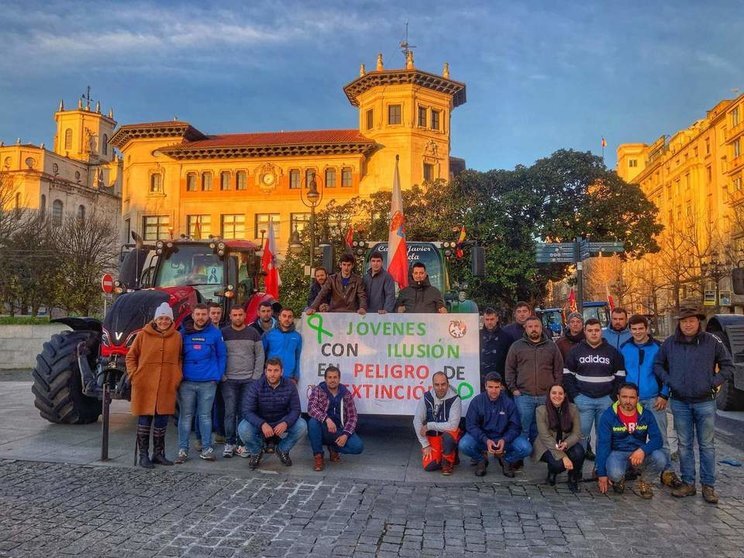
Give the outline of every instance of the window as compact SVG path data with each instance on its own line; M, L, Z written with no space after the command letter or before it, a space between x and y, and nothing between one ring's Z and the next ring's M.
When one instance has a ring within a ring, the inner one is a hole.
M60 200L54 200L52 207L52 224L56 226L61 226L63 218L63 202Z
M43 217L44 216L46 212L46 196L42 194L41 196L40 207L40 213Z
M711 139L707 138L705 140L705 147L706 155L710 154L711 153L710 144L710 140Z
M197 239L208 239L211 233L211 215L187 215L187 234L191 237Z
M738 106L733 109L732 108L731 114L732 128L738 125L740 120L739 115L739 108Z
M689 219L691 219L693 215L692 214L692 205L689 201L686 205L686 217Z
M103 138L101 146L102 154L104 155L108 155L108 141L109 139L107 134L103 134Z
M169 216L165 215L159 215L155 216L143 216L143 236L144 240L155 240L168 238L170 222Z
M368 130L373 128L374 126L374 113L373 109L368 109L366 112L366 129Z
M342 187L352 187L352 169L347 167L342 169L341 184Z
M733 180L733 187L735 191L741 191L742 187L742 177L738 177Z
M427 182L433 182L434 180L434 164L424 163L423 171L424 177L424 181Z
M388 105L388 125L394 125L401 124L402 119L401 112L401 105Z
M330 168L325 170L325 187L332 188L336 187L336 169Z
M197 190L197 178L196 173L188 173L186 179L186 188L188 192L193 192Z
M162 175L159 173L153 173L150 177L150 186L149 193L162 193Z
M275 239L279 238L280 226L280 214L256 214L255 219L255 238L261 238L262 236L261 231L265 231L263 237L268 235L269 226L273 231Z
M311 184L315 177L315 170L313 169L307 169L305 173L305 188L309 190Z
M85 220L86 213L86 209L84 205L79 205L77 212L77 219L81 220L81 221Z
M222 238L227 239L241 239L245 238L245 214L225 214L221 216L221 221Z
M220 190L225 191L230 189L229 184L230 186L230 173L226 171L224 171L220 173Z
M638 166L638 162L637 159L629 159L628 166L631 168L635 168Z
M292 169L289 173L289 185L290 189L300 189L300 171L296 169Z
M247 190L247 175L245 171L237 171L236 176L236 190Z
M418 126L421 127L426 127L427 121L427 111L426 107L418 107Z
M201 179L201 187L202 191L212 191L212 176L211 172L203 172Z
M431 128L434 130L439 130L440 128L440 111L435 110L431 110Z
M310 219L310 213L292 213L290 216L290 221L291 233L297 232L300 233L306 229L309 225ZM317 225L316 230L317 232Z
M64 137L64 149L68 151L72 149L72 129L67 129L65 130Z
M712 168L710 165L706 167L706 170L707 184L710 184L712 181Z
M735 158L740 156L741 154L741 143L740 138L737 138L733 143L733 157Z

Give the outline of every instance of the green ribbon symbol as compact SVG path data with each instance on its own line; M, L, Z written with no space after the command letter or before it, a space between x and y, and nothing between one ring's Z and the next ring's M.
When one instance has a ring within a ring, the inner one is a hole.
M317 313L314 313L307 317L307 323L310 329L317 332L317 341L320 345L323 341L323 335L327 335L331 338L333 337L333 333L323 328L323 316Z

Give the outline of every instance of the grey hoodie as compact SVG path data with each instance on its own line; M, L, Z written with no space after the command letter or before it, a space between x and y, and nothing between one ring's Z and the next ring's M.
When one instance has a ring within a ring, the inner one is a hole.
M429 392L434 401L434 405L439 406L446 400L455 398L452 404L447 422L425 422L427 417L427 402L424 397L419 400L413 420L414 431L423 449L430 445L426 436L421 434L421 426L426 425L428 431L444 432L456 430L459 426L460 420L462 416L462 401L452 387L450 387L442 400L438 398L433 388Z

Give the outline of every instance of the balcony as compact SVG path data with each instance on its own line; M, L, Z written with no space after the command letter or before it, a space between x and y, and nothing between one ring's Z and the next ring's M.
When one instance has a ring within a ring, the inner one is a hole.
M744 133L744 119L736 125L729 129L727 129L724 135L725 141L727 143L732 141Z
M744 154L741 154L730 161L730 162L725 168L725 173L729 175L733 174L744 166Z

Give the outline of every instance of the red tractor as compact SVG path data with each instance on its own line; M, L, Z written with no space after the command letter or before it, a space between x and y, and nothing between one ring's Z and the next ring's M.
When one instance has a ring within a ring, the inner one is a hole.
M152 318L155 308L166 301L173 309L176 328L189 316L194 305L200 302L216 301L222 305L225 317L236 304L246 308L247 320L255 320L259 303L266 299L276 304L268 295L258 291L260 261L256 254L259 247L251 241L214 239L206 240L181 239L162 241L149 245L133 234L136 244L125 246L119 278L114 284L117 296L102 322L93 318L64 318L53 320L69 326L72 330L56 334L44 345L33 372L35 404L42 417L53 423L84 424L97 421L99 415L104 414L104 441L107 435L108 405L111 399L130 399L131 391L126 372L125 357L138 332Z

